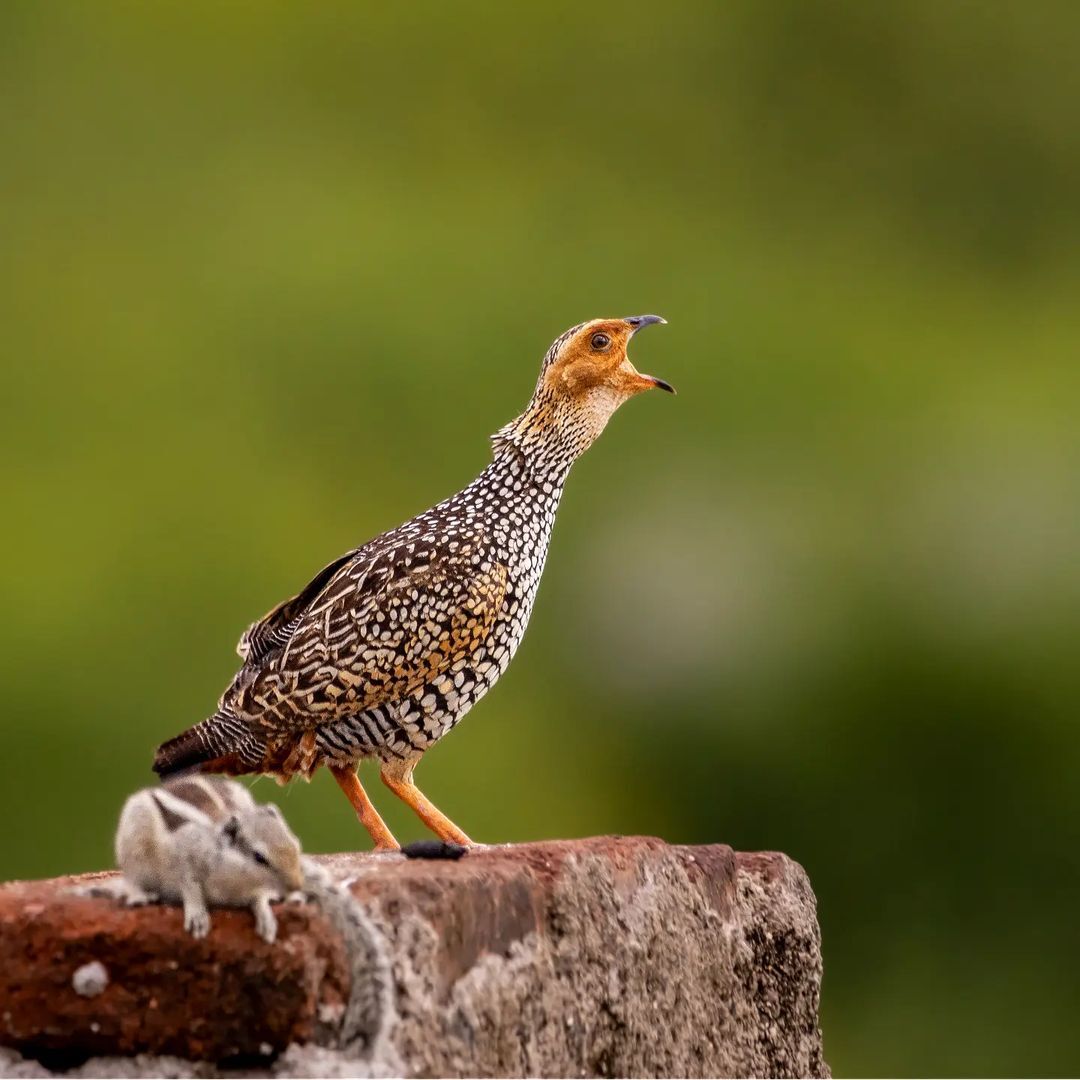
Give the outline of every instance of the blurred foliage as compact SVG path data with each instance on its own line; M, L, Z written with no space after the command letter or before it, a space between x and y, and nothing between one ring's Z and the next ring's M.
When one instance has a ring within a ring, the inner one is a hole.
M147 781L154 744L207 714L235 668L238 632L335 555L463 486L487 460L485 437L524 405L548 341L580 318L658 310L671 321L634 345L639 365L673 381L681 396L634 401L572 474L533 625L510 675L419 770L423 787L476 837L491 841L629 831L787 851L807 867L818 895L826 961L823 1017L828 1057L838 1074L1049 1075L1080 1071L1078 633L1080 629L1080 303L1080 8L1066 4L741 0L731 3L486 5L7 3L0 8L0 299L5 359L0 411L4 692L3 876L50 875L109 864L112 826L124 794ZM364 836L326 774L307 787L257 789L278 798L312 850L356 847ZM375 792L400 837L421 834L405 810Z

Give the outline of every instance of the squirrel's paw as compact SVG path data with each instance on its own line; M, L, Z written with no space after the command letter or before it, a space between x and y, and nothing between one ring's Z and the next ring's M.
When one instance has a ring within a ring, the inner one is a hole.
M256 907L254 912L256 933L268 943L273 943L277 935L277 923L276 919L268 907Z
M200 939L207 937L210 927L210 917L208 911L204 910L185 911L184 920L184 929L190 933L193 938Z
M140 889L129 888L120 894L119 898L124 905L130 907L138 907L158 903L160 899L157 895Z

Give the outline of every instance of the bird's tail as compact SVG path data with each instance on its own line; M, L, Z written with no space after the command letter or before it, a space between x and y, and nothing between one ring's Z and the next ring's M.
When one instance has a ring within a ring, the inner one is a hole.
M265 744L244 720L224 710L220 711L159 746L155 755L153 770L163 779L194 772L220 773L235 775L255 771L267 753Z

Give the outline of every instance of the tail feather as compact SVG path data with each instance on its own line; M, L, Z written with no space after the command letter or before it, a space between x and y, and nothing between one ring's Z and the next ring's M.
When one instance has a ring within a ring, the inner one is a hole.
M266 747L246 723L230 713L220 711L158 747L152 768L162 779L194 772L241 774L254 771L265 756Z

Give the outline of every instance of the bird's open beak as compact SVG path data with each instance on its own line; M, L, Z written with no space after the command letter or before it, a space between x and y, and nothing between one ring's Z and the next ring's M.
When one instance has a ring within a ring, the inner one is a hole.
M639 316L629 317L624 320L632 329L631 338L644 327L656 324L666 324L666 320L658 315L648 314ZM676 393L675 389L667 382L654 376L642 374L635 371L635 375L640 381L639 389L643 390L655 388L663 390L672 394Z

